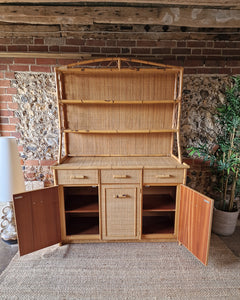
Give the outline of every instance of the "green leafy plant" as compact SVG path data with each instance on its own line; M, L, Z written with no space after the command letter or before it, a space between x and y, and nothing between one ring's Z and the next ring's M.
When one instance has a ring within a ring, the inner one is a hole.
M218 180L218 189L220 193L220 200L218 208L225 211L232 211L236 210L235 203L235 198L239 195L240 183L239 173L240 163L240 76L232 76L232 85L226 88L224 104L217 108L216 117L216 122L219 126L219 133L216 139L216 146L211 149L208 144L200 145L196 147L192 147L188 148L190 157L196 155L204 160L209 162L214 171L216 172Z

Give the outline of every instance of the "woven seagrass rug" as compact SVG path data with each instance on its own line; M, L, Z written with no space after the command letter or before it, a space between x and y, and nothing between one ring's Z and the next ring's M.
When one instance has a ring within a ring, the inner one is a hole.
M46 249L21 257L17 254L0 277L0 299L19 299L23 300L28 299L85 299L122 299L205 299L240 299L240 261L225 245L218 236L213 234L211 240L209 263L207 267L203 266L189 251L175 243L113 243L91 244L75 244L61 246L55 245Z

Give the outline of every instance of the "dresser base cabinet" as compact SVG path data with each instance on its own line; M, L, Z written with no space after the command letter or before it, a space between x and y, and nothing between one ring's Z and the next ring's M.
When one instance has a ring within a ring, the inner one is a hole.
M57 197L63 192L63 187L55 187L14 195L14 201L20 256L60 242L78 242L131 241L138 242L148 241L175 240L182 244L200 260L207 265L210 238L213 200L183 185L179 185L179 200L180 204L178 217L175 199L171 197L176 193L177 187L147 187L151 191L144 192L143 209L139 209L141 205L139 187L132 185L125 188L114 186L102 186L102 213L99 213L96 191L92 191L93 187L77 187L75 192L73 187L64 188L70 190L65 193L65 211L60 210ZM77 194L80 200L83 194L88 195L80 204L74 199ZM61 213L63 217L64 230L61 237ZM69 204L69 197L73 198L73 203ZM80 188L84 189L79 197ZM159 191L159 202L156 200ZM170 194L165 194L167 190ZM148 203L146 199L151 199Z

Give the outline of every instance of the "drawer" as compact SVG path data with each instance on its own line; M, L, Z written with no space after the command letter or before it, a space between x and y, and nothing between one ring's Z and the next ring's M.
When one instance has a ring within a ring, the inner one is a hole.
M98 171L96 170L57 170L57 184L64 184L62 185L69 184L98 184Z
M183 183L184 175L184 169L157 169L159 170L153 169L155 170L144 170L143 175L143 182L144 184L161 183Z
M126 170L122 169L124 170L102 170L101 173L101 183L140 183L140 171L138 170Z

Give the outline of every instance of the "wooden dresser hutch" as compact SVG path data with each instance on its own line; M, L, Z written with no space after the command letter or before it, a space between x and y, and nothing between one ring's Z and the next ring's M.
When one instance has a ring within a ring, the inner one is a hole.
M109 58L91 60L56 68L56 76L60 131L58 164L53 167L55 187L15 195L14 200L20 255L57 243L103 242L126 241L143 242L178 241L185 246L205 264L207 265L213 201L185 186L188 165L182 163L180 148L180 120L183 68L126 58Z

